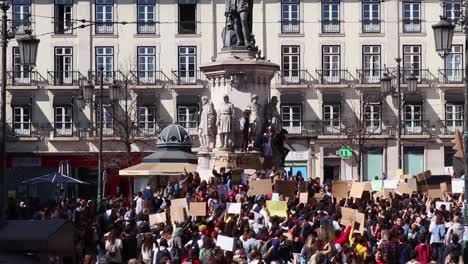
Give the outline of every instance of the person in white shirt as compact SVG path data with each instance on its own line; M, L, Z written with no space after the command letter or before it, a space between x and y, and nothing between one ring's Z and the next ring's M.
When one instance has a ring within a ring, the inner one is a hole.
M116 233L113 229L109 234L105 242L105 246L107 263L109 264L113 264L122 263L122 258L121 253L122 247L122 243L121 239L116 237Z
M142 192L138 192L137 197L135 197L136 207L135 211L137 215L141 213L143 211L143 207L144 203L143 194Z

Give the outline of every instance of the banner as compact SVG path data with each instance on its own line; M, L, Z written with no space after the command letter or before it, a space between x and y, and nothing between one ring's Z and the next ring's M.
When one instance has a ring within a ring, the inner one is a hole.
M249 189L247 193L248 196L260 195L264 195L271 194L272 192L272 183L270 179L265 179L267 180L258 180L250 181L249 184Z
M287 203L284 201L266 201L266 205L267 209L271 216L287 217Z
M190 209L189 211L190 215L195 217L198 216L207 216L207 207L206 202L194 202L190 203Z

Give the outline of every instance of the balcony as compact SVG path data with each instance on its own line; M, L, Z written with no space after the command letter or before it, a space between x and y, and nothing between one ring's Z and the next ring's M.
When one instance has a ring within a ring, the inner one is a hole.
M380 84L380 81L383 76L383 73L387 72L384 69L359 69L358 71L357 69L357 74L359 81L363 84Z
M136 85L147 85L162 86L170 82L170 78L161 71L131 71L130 74L131 74L131 78L133 83L136 83Z
M85 79L85 77L78 71L48 71L48 83L53 85L54 86L77 86L79 85L81 80Z
M179 21L178 24L178 34L197 34L197 26L196 28L197 22L195 21Z
M321 122L322 126L322 134L327 135L342 135L343 133L343 129L344 127L342 121L338 120L325 120Z
M380 20L363 20L362 23L362 32L365 33L380 33L381 31L381 24Z
M204 76L201 71L192 70L189 70L185 71L172 71L173 81L173 83L177 86L183 86L178 88L191 88L189 87L196 88L203 88L206 83Z
M7 74L8 78L10 82L11 86L24 87L30 87L35 86L44 85L48 83L46 79L39 73L35 71L8 71Z
M348 84L356 81L355 77L347 70L335 70L332 69L328 70L316 70L317 73L319 77L321 84Z
M34 124L30 122L16 122L12 123L7 123L8 131L9 135L15 137L31 137L35 135L36 133L35 129L37 126L37 124Z
M439 69L438 72L439 78L439 82L446 84L462 84L464 80L464 69Z
M31 23L30 19L17 20L13 19L12 23L12 27L15 34L18 35L25 34L25 31L31 28Z
M55 20L54 23L54 34L62 35L66 35L73 34L73 23L72 21L60 20Z
M300 33L300 21L298 20L282 20L281 23L281 31L283 34Z
M340 33L340 21L338 20L322 20L322 33Z
M415 69L417 70L411 69L407 69L403 68L403 76L402 83L406 83L406 79L412 75L410 74L414 74L418 79L418 83L423 84L429 84L433 83L437 81L437 77L431 72L427 69Z
M103 137L113 137L118 136L116 132L118 132L114 128L112 123L104 122L103 127L103 134L102 132ZM90 136L99 137L100 131L100 126L99 122L96 122L90 130Z
M95 25L95 33L98 34L113 34L113 22L96 22Z
M430 124L428 120L416 120L412 119L410 120L408 119L403 121L403 134L408 135L419 135L426 134L429 132Z
M403 20L403 32L406 33L420 33L421 31L421 21L419 20Z
M103 72L102 81L104 85L110 85L114 83L114 81L117 81L122 79L122 75L124 75L119 71L110 71L104 70ZM96 85L100 85L101 81L101 71L95 71L90 74L92 75Z
M56 137L71 137L75 136L76 137L80 136L78 132L78 128L80 127L80 123L66 122L59 122L61 123L56 123L52 124L53 130L53 136Z
M444 127L443 129L443 133L446 135L453 135L457 130L461 132L463 132L464 121L462 120L443 120Z
M286 88L290 87L294 88L306 88L313 83L317 82L317 80L306 70L284 70L282 71L278 71L275 75L275 80L277 88Z
M140 34L155 34L156 32L156 22L152 21L138 21L137 24L137 33Z

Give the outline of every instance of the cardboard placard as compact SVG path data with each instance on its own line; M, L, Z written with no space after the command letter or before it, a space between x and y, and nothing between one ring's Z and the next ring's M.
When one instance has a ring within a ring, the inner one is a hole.
M177 198L179 199L174 199L170 200L171 202L171 209L172 207L172 206L177 207L181 207L187 209L188 209L187 199L185 198Z
M189 211L190 215L195 217L198 216L207 216L207 206L206 202L191 202L190 205L190 209Z
M437 210L441 210L441 206L444 205L445 205L446 208L444 208L448 211L450 211L451 207L451 203L449 202L445 202L437 201L436 204L436 208Z
M429 198L431 198L435 199L443 197L444 193L441 189L437 188L438 189L430 189L427 191Z
M350 208L342 207L341 210L341 215L342 215L340 223L344 226L351 226L355 219L355 210Z
M307 204L308 202L308 193L306 192L304 193L300 193L299 196L299 203L302 203Z
M383 186L383 181L381 180L372 180L371 183L371 187L372 191L374 191L378 192L382 190Z
M226 210L228 214L240 214L241 212L241 203L229 203L229 201L226 205Z
M452 185L451 183L452 189L452 193L463 193L464 191L464 181L461 179L452 179Z
M272 216L287 217L287 205L286 201L272 201L268 200L267 202L266 200L266 206L268 211L271 217Z
M149 224L151 225L155 225L161 223L166 223L166 213L164 212L162 213L153 214L149 215Z
M358 198L362 198L364 191L367 191L366 183L362 182L353 182L351 186L350 193L349 192L349 197Z
M403 169L397 169L395 174L395 178L400 179L400 178L404 173L403 174Z
M413 192L417 192L418 190L417 185L417 181L415 177L413 177L406 180L407 185Z
M358 229L361 234L363 234L365 229L365 214L361 213L356 211L355 216L355 222L358 223L359 223L359 229Z
M416 176L417 181L420 182L426 180L432 176L431 171L429 170L426 171L417 175Z
M388 189L393 190L397 188L399 181L398 179L392 179L388 180L384 180L384 184L383 187L384 189Z
M408 184L402 181L400 181L396 189L395 188L395 193L401 195L405 194L412 195L413 191L413 189L408 186Z
M235 238L222 235L218 235L217 237L216 246L218 246L223 250L230 251L231 253L234 249L234 239Z
M297 193L297 184L295 181L281 180L276 180L274 184L274 191L284 196L289 197L295 197Z
M255 174L257 170L255 169L244 169L244 173L250 176Z
M351 186L350 182L346 181L333 181L332 184L332 195L337 198L346 198L348 197L348 193L350 190Z
M187 222L187 209L183 207L179 206L175 206L171 205L170 209L170 213L171 221L174 223L184 223L186 220Z
M440 184L440 188L442 192L447 193L451 193L452 191L452 189L451 184L449 184L445 182L441 182Z
M264 180L258 180L250 181L249 184L249 189L247 193L248 196L260 195L264 195L271 194L272 192L272 183L270 179L266 179Z
M323 194L319 192L320 193L315 193L313 197L316 201L321 201L323 197Z
M373 193L373 197L374 199L381 198L387 199L390 198L390 193L393 193L393 191L386 189L383 190L374 194Z

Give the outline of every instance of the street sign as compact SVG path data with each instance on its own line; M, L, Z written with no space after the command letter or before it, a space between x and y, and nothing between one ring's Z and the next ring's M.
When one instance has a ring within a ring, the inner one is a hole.
M343 147L339 149L336 154L342 158L343 159L350 159L352 156L352 150L349 148Z

